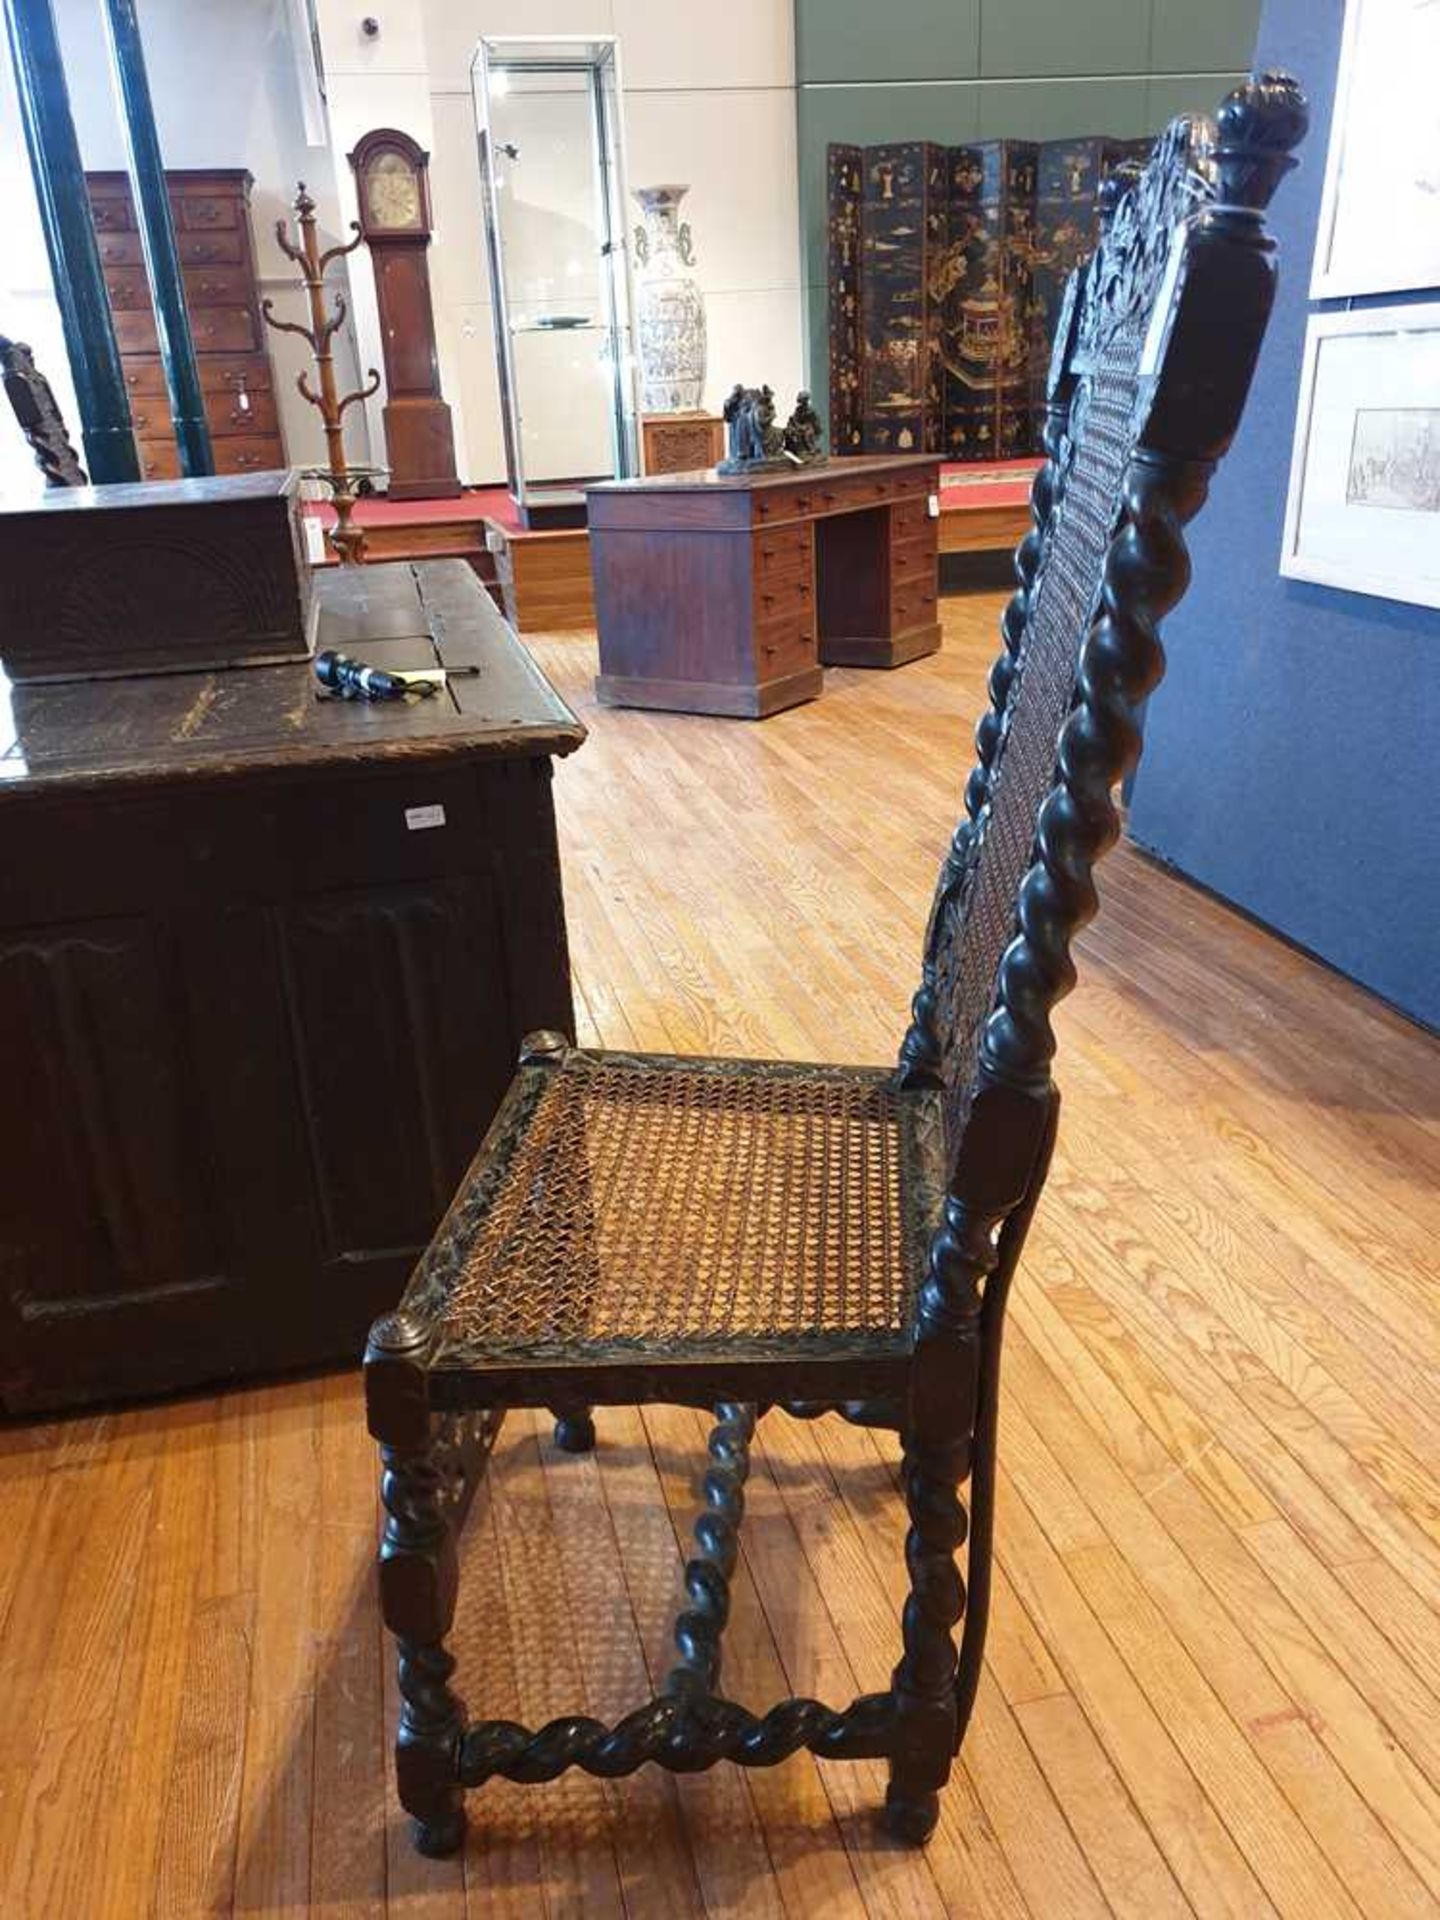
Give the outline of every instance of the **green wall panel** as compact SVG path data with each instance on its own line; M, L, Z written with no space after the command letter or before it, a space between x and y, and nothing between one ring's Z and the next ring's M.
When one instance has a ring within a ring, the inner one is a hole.
M806 282L821 289L822 306L826 276L826 150L828 143L878 144L893 141L928 139L946 145L964 144L979 137L980 89L975 84L801 88L798 113L799 187Z
M799 188L806 287L804 298L808 378L823 413L827 389L825 148L831 141L866 145L923 138L949 145L1004 136L1041 140L1096 133L1133 137L1157 131L1179 112L1212 111L1252 59L1261 0L795 0Z
M983 76L1106 75L1148 71L1152 0L983 0L980 69ZM904 5L891 5L891 19L908 11Z
M1149 132L1146 101L1148 78L1137 76L1093 81L1039 80L978 87L979 139L1010 137L1035 141L1101 133L1130 138Z
M1257 33L1260 0L1203 0L1154 0L1150 68L1155 73L1222 71L1251 61Z
M1196 112L1213 116L1224 96L1243 79L1244 73L1238 71L1227 74L1212 74L1178 77L1156 77L1148 82L1148 117L1150 125L1158 130L1180 114Z
M895 8L869 0L796 0L796 66L807 82L910 80L975 76L978 72L981 0L905 0L901 30L897 32Z

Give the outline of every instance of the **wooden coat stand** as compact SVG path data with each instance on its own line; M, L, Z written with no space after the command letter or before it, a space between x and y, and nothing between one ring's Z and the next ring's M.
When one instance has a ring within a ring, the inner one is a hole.
M283 252L300 266L310 302L311 324L308 328L274 317L270 298L261 302L264 319L273 330L297 334L308 342L316 362L320 391L315 393L304 370L297 376L297 388L304 399L319 410L326 437L329 467L319 475L330 488L337 518L327 537L341 564L358 564L365 559L366 535L352 519L356 494L343 443L343 415L349 406L378 392L381 376L372 367L364 386L338 398L330 343L348 315L344 294L337 293L335 314L326 316L324 274L330 263L356 250L363 240L356 222L354 240L319 252L314 202L300 181L294 207L302 240L299 248L290 240L285 219L276 222L276 238Z

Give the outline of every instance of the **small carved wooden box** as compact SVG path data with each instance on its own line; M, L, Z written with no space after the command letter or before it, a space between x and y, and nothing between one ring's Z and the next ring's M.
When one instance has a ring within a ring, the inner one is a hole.
M12 682L55 681L305 660L313 641L311 574L302 539L297 475L279 472L50 491L0 514L0 660Z
M702 411L682 411L668 414L647 414L642 417L643 462L646 474L654 474L701 470L713 467L724 457L725 445L724 421L719 417Z

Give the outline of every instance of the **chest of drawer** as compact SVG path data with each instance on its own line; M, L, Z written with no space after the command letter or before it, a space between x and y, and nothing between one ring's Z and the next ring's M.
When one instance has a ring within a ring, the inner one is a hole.
M218 264L186 266L183 276L187 303L193 314L197 308L208 306L245 306L249 297L249 281L244 269L238 266Z
M206 418L212 435L219 437L238 435L273 435L278 431L274 396L266 392L209 391L206 395Z
M234 352L251 351L259 346L254 319L248 306L218 306L208 309L191 309L191 329L197 352L215 351Z
M144 265L116 266L105 273L106 292L113 312L118 314L141 310L148 313L151 308L150 291ZM139 236L126 236L138 240Z
M163 367L158 357L139 357L128 355L123 360L124 382L133 404L137 398L164 397L167 391L164 378Z
M212 448L216 473L228 474L270 470L283 467L285 463L278 436L273 435L235 435L216 438Z
M202 389L206 394L233 394L243 392L269 391L272 386L272 375L268 356L262 352L250 355L239 354L232 356L207 355L200 363L199 369Z
M139 233L130 231L113 231L101 229L96 234L98 254L103 268L126 266L140 266L143 270L143 249Z
M177 234L177 245L182 265L186 267L201 267L231 265L241 265L243 261L242 235L238 229L222 231L181 232Z
M238 202L233 195L186 194L178 197L179 224L189 231L206 231L218 228L233 229L238 227Z
M178 446L173 438L154 438L140 438L137 443L140 461L141 477L145 480L168 480L181 478Z
M154 317L147 300L144 310L114 309L113 316L116 337L122 355L135 354L159 355L158 338Z

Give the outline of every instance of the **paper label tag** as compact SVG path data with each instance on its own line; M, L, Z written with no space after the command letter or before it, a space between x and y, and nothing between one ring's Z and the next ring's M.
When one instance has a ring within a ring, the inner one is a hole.
M940 514L940 499L938 493L931 492L928 497L928 513L930 518L938 518Z
M302 521L307 559L313 566L323 562L325 558L325 549L323 529L319 520L315 516L306 515Z
M408 830L415 831L442 827L447 823L444 805L436 803L427 805L405 808L405 821Z

